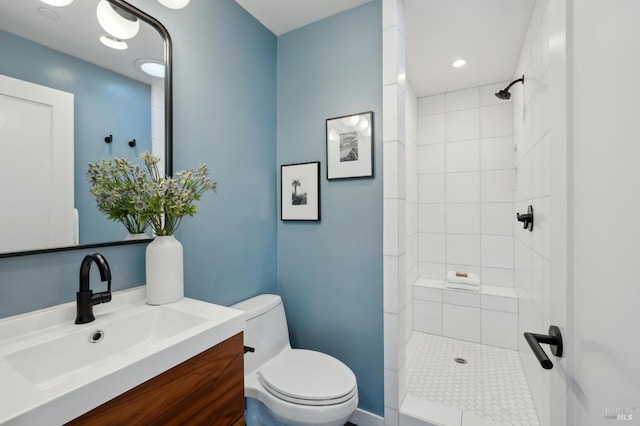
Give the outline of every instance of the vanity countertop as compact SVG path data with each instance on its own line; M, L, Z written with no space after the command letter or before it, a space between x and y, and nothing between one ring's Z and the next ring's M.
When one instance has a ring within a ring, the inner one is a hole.
M114 293L112 302L94 307L95 321L80 325L74 324L76 312L75 302L61 305L0 320L0 424L63 424L239 333L245 329L244 313L235 309L187 298L167 305L153 306L146 304L144 286Z

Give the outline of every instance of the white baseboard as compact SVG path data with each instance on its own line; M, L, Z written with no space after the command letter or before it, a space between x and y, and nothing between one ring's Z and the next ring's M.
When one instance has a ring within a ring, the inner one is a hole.
M384 418L367 411L360 409L356 409L356 410L348 421L358 426L384 426Z

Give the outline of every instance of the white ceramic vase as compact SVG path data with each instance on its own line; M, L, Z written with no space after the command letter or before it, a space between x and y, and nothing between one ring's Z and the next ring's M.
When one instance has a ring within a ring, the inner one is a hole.
M151 305L158 305L176 302L184 297L183 248L182 244L172 235L168 236L158 236L146 247L146 295L147 303Z

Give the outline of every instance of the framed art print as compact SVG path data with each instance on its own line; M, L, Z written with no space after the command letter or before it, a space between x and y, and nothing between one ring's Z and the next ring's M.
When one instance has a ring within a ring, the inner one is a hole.
M310 162L297 164L281 165L281 221L320 221L320 162Z
M327 180L373 176L373 111L333 118L326 120L327 179Z

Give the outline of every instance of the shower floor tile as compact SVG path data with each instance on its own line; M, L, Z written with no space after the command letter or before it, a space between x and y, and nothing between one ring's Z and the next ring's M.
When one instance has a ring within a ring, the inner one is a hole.
M407 357L406 392L415 397L438 403L444 406L458 408L462 413L462 424L466 426L465 417L478 416L499 424L529 426L539 426L538 420L518 353L516 351L423 333L413 331L407 347ZM455 362L459 357L467 363Z

